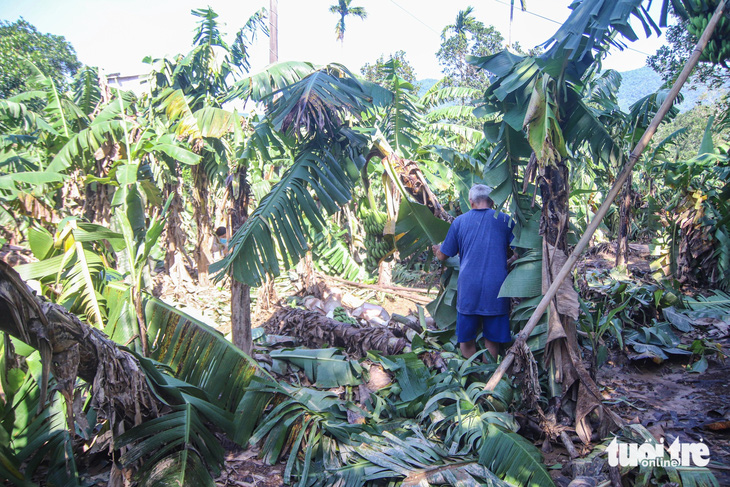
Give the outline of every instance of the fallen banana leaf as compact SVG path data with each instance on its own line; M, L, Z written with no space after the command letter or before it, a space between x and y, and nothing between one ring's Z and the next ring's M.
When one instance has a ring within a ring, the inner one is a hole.
M334 348L312 350L308 349L280 350L274 350L269 354L274 361L274 368L277 361L285 361L300 367L304 372L309 380L321 388L330 388L342 386L352 386L362 384L361 376L362 368L356 361L348 360L338 353L338 349Z

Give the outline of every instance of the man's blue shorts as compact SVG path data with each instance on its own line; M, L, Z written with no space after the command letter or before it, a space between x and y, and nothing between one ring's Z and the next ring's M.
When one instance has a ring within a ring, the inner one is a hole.
M486 340L497 343L506 343L512 341L510 330L508 314L489 316L457 313L457 339L459 343L463 343L476 340L481 332Z

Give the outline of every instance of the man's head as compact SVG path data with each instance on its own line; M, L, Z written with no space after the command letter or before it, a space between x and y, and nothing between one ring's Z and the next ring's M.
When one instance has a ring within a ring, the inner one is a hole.
M494 204L493 200L489 197L492 191L491 187L481 184L476 184L469 190L469 200L470 204L473 209L492 208Z
M221 226L217 228L215 232L218 237L225 237L227 232L227 231L226 227L222 226Z

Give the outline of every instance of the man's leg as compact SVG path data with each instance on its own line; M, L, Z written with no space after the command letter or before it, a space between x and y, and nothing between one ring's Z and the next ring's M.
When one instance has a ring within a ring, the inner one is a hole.
M485 347L492 355L495 361L496 361L500 343L506 343L511 340L511 336L509 326L509 317L506 313L505 315L489 316L483 316L483 332Z
M460 343L460 349L463 356L467 359L474 355L477 351L476 344L476 340L470 340L472 341L464 342Z
M459 344L462 355L468 359L477 352L476 340L482 331L481 317L477 315L468 315L460 313L457 313L457 324L456 328L457 340Z
M499 345L498 343L490 341L485 338L484 343L485 347L492 357L494 362L496 362L498 353Z

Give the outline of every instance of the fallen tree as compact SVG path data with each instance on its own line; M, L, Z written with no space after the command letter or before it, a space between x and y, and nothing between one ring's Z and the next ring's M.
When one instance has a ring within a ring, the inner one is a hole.
M388 355L394 355L402 352L409 343L404 337L397 337L389 327L362 327L358 325L345 324L329 318L318 312L294 308L281 308L263 325L269 333L285 334L298 338L304 346L311 348L320 348L326 345L344 348L347 353L359 358L365 357L368 351L376 350Z
M80 378L91 385L92 407L97 410L98 420L107 420L114 435L119 435L131 428L158 416L164 405L150 388L144 372L137 358L131 353L122 349L101 331L82 322L62 306L48 302L33 293L12 267L0 260L0 330L39 350L43 367L43 373L40 383L39 410L45 405L49 376L52 371L57 388L66 399L68 428L73 435L74 417L79 415L83 402L74 400L76 378Z
M101 331L82 322L62 306L48 302L34 294L14 270L7 264L0 261L0 330L27 343L40 351L44 369L41 389L45 391L48 381L48 372L52 371L61 392L71 398L77 376L92 385L92 392L97 406L115 426L132 426L140 423L143 419L158 416L159 404L148 385L138 360L134 355L120 348Z

